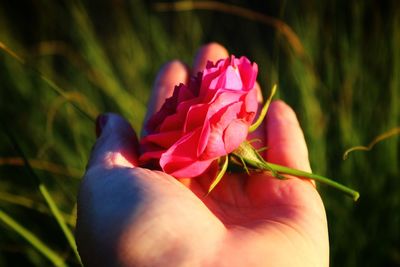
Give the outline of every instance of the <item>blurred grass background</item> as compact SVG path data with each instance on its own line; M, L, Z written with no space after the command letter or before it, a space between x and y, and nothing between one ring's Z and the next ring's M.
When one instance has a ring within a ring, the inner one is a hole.
M328 215L331 251L330 266L400 266L400 216L399 137L395 136L378 144L369 152L355 152L344 162L341 155L349 147L367 144L380 134L400 125L400 7L396 1L240 1L196 2L186 1L173 5L151 1L70 1L2 1L0 8L0 128L0 266L48 266L53 264L79 266L78 260L53 215L43 195L43 185L48 190L69 229L74 230L77 190L91 147L95 140L93 119L101 112L117 112L128 118L136 130L140 131L152 83L159 68L167 61L178 58L190 65L197 47L212 40L221 43L237 56L245 55L260 65L259 82L267 92L273 83L279 83L279 96L295 109L305 133L314 172L324 174L359 190L362 198L356 203L334 190L321 186L320 190ZM61 96L51 83L41 77L40 73L65 91ZM24 60L24 65L10 54L11 50ZM24 163L24 157L28 159L35 176ZM33 236L28 243L26 229Z

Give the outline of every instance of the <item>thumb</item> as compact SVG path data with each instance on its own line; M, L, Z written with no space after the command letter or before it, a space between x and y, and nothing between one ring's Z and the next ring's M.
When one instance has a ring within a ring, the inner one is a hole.
M107 168L118 167L132 167L137 166L138 142L136 134L128 122L119 115L111 113L106 113L98 117L96 121L96 133L98 138L92 150L88 166L88 170L90 168L99 166Z

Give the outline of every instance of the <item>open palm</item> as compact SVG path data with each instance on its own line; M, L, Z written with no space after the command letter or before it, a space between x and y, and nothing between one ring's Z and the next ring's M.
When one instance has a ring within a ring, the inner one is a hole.
M100 135L92 154L88 169L81 187L78 204L77 243L84 263L88 266L328 266L329 251L326 218L323 204L312 182L296 178L279 180L266 173L260 173L249 176L245 174L227 174L211 194L205 196L213 176L206 174L199 178L178 180L164 173L136 167L137 157L136 151L137 143L133 130L125 120L113 113L99 117L98 124ZM268 161L309 171L308 155L303 135L293 111L281 101L272 103L264 126L252 136L261 140L268 149L265 156ZM187 80L188 71L180 62L172 62L164 67L156 82L149 113L154 113L171 93L174 85ZM216 44L209 44L199 51L193 70L195 72L203 68L207 59L216 60L227 56L226 49Z

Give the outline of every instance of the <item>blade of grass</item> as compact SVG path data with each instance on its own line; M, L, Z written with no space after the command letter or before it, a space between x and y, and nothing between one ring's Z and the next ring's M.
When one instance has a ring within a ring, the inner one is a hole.
M42 182L39 186L39 190L43 196L50 209L51 213L52 213L64 234L66 238L76 257L81 264L83 266L81 262L80 256L78 252L74 236L73 235L64 218L57 206L54 200L47 189L47 188Z
M164 3L155 3L154 8L158 11L167 11L171 10L176 11L204 10L219 11L230 14L235 15L251 20L260 22L275 28L284 35L295 52L299 57L304 57L304 48L299 38L296 34L291 27L281 20L264 14L241 7L220 2L216 1L178 1L180 2Z
M366 146L358 146L352 147L346 150L343 155L343 160L346 160L348 157L349 153L354 152L352 151L357 151L361 150L365 151L369 151L378 143L384 140L394 136L400 134L400 127L396 127L376 137L371 143Z
M26 208L31 209L44 214L51 215L51 213L46 205L39 203L34 200L27 197L22 196L9 193L2 191L0 191L0 201L6 202L11 204L20 206ZM75 224L75 216L68 214L64 213L63 216L68 224L73 227Z
M145 105L138 99L132 96L124 87L119 79L116 75L108 56L97 36L97 35L90 17L83 5L83 4L78 1L74 1L74 5L70 5L70 11L73 18L73 23L80 30L76 31L76 36L82 51L85 56L85 60L89 62L93 67L93 74L97 83L103 91L105 93L117 103L124 116L131 122L134 129L139 132L142 124L146 109Z
M65 91L54 82L48 78L38 70L32 66L28 65L25 60L14 51L7 46L2 42L0 40L0 50L4 51L7 54L18 61L23 66L28 68L38 75L42 81L43 81L55 92L66 99L75 109L85 117L94 122L95 120L93 117L74 103L70 101L69 102L68 96Z
M68 227L63 217L54 200L49 192L47 188L39 176L37 176L24 153L22 149L14 137L5 125L1 124L3 131L10 140L14 147L16 151L22 158L29 174L33 177L37 184L40 192L44 198L59 226L64 234L78 261L83 266L81 262L80 256L78 252L74 237L71 231Z
M83 171L74 168L61 166L61 165L52 162L36 159L28 159L29 162L34 169L41 170L49 172L53 174L59 175L76 178L79 179L82 177ZM3 157L5 158L0 157L0 166L4 165L19 166L23 166L25 165L24 160L20 157Z
M52 138L53 130L53 124L57 113L61 107L65 103L70 103L68 104L75 103L82 105L80 106L85 106L88 113L92 118L96 117L99 113L95 107L91 105L90 101L82 94L78 92L66 92L64 96L58 96L50 103L50 107L47 113L46 120L46 133L49 139Z
M63 259L55 252L49 247L45 244L36 236L31 232L16 221L2 210L0 208L0 220L6 225L15 231L35 248L44 256L56 266L67 266Z

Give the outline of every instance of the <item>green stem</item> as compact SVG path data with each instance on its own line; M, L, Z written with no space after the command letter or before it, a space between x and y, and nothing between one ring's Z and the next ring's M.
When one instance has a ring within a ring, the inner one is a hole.
M332 180L326 177L311 173L286 167L280 165L267 162L268 166L279 173L288 174L302 177L309 178L324 184L328 185L337 189L343 192L352 197L354 201L357 201L360 195L359 192L356 191L339 183ZM269 169L265 167L266 170L270 170Z
M360 195L359 192L345 186L326 177L319 175L287 167L280 165L267 162L262 157L252 145L248 142L243 142L236 150L232 152L232 156L239 158L242 162L246 162L243 166L247 165L255 169L269 171L276 177L280 179L279 174L287 174L312 179L319 182L323 183L339 190L352 197L354 201L357 201Z

